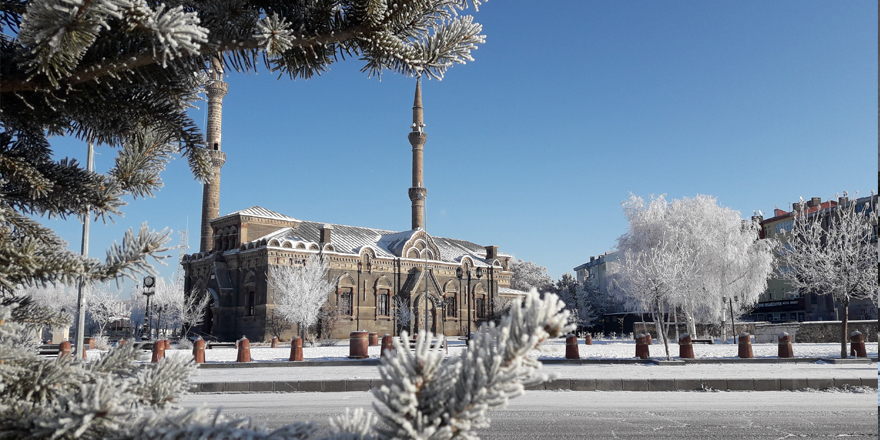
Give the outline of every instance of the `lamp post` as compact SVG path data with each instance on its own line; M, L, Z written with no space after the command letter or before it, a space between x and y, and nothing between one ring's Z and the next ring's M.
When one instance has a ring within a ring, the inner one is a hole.
M144 320L144 325L147 336L147 340L151 339L152 336L151 331L151 317L150 298L155 292L155 277L148 275L143 278L143 294L146 298L146 308ZM144 339L142 335L142 340Z
M481 279L483 275L483 271L482 267L477 267L476 269L476 273L478 280L482 280ZM483 310L485 316L485 303Z
M463 272L461 267L457 267L459 268L456 268L456 277L458 278L459 282L459 287L458 291L460 294L463 293L461 284L462 282ZM459 318L459 331L461 332L461 324L460 316L456 316ZM458 307L458 304L456 304L456 307Z

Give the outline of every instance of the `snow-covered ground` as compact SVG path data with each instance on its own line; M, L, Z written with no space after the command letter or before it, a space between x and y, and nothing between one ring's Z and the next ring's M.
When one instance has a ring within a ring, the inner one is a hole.
M583 345L582 340L578 347L581 359L635 359L635 341L613 340L597 340L591 346ZM348 341L344 340L333 346L303 347L304 361L321 361L348 360L349 350ZM795 357L822 358L836 358L840 356L840 343L794 343L793 348ZM738 354L737 344L694 344L695 357L699 359L736 359ZM257 346L251 345L251 357L254 362L267 362L288 361L290 354L290 345L283 345L279 348L273 349L266 346ZM565 339L555 339L545 343L542 350L534 350L530 353L531 357L542 359L565 359ZM207 363L236 362L237 352L234 348L219 348L205 351ZM753 344L753 353L756 358L777 358L778 344ZM448 356L457 356L466 346L465 341L454 339L449 341ZM651 358L666 358L663 344L655 340L650 347ZM191 350L177 350L172 347L165 355L191 356ZM877 343L868 343L866 346L869 357L877 357ZM370 358L378 359L380 353L380 346L369 347ZM669 347L671 356L677 357L679 353L678 344L670 343ZM150 357L144 356L147 362Z

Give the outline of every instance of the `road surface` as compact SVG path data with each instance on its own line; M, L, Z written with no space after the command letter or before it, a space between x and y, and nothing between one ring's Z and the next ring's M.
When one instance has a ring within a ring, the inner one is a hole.
M482 439L640 439L764 439L841 437L878 438L878 412L874 405L875 393L831 392L575 392L529 391L525 395L511 401L507 408L490 413L492 427L478 432ZM205 394L185 396L182 403L187 407L204 405L210 408L223 407L223 414L249 417L271 428L298 421L312 420L325 429L328 417L344 413L344 408L362 407L368 409L374 400L368 392L343 392L339 393L233 394Z

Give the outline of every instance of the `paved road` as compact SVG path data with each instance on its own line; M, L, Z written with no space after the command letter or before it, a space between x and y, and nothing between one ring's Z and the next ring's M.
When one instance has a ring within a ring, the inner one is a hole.
M513 400L507 408L491 413L492 427L479 433L482 439L578 439L601 438L640 439L762 439L839 437L878 438L878 426L874 418L879 416L874 403L875 393L823 392L614 392L572 392L530 391L524 396ZM204 404L211 408L223 407L225 414L247 416L273 427L297 421L312 420L325 427L328 417L343 413L344 408L369 407L374 399L366 392L339 393L237 394L187 395L183 402L187 408Z

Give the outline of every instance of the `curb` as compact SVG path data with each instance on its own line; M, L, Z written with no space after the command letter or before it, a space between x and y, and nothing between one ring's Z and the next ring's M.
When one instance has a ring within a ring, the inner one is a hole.
M836 364L861 364L876 363L878 358L849 358L845 359L835 358L756 358L748 359L716 358L685 359L675 358L671 361L667 361L663 358L652 358L646 359L545 359L540 361L546 365L558 365L562 364L577 365L604 364L627 364L666 365L707 364L719 363L724 364L768 364L791 363L813 363L821 361ZM198 368L210 369L219 368L252 368L275 367L323 367L346 366L375 366L380 365L380 359L366 359L362 360L308 361L281 361L240 363L234 362L196 364Z
M526 386L526 390L600 391L797 391L805 388L820 389L861 386L878 389L878 378L802 378L770 379L741 379L552 379L544 383ZM381 379L353 379L349 380L303 381L227 382L208 382L191 384L190 393L203 393L308 392L329 392L368 391L383 384Z

